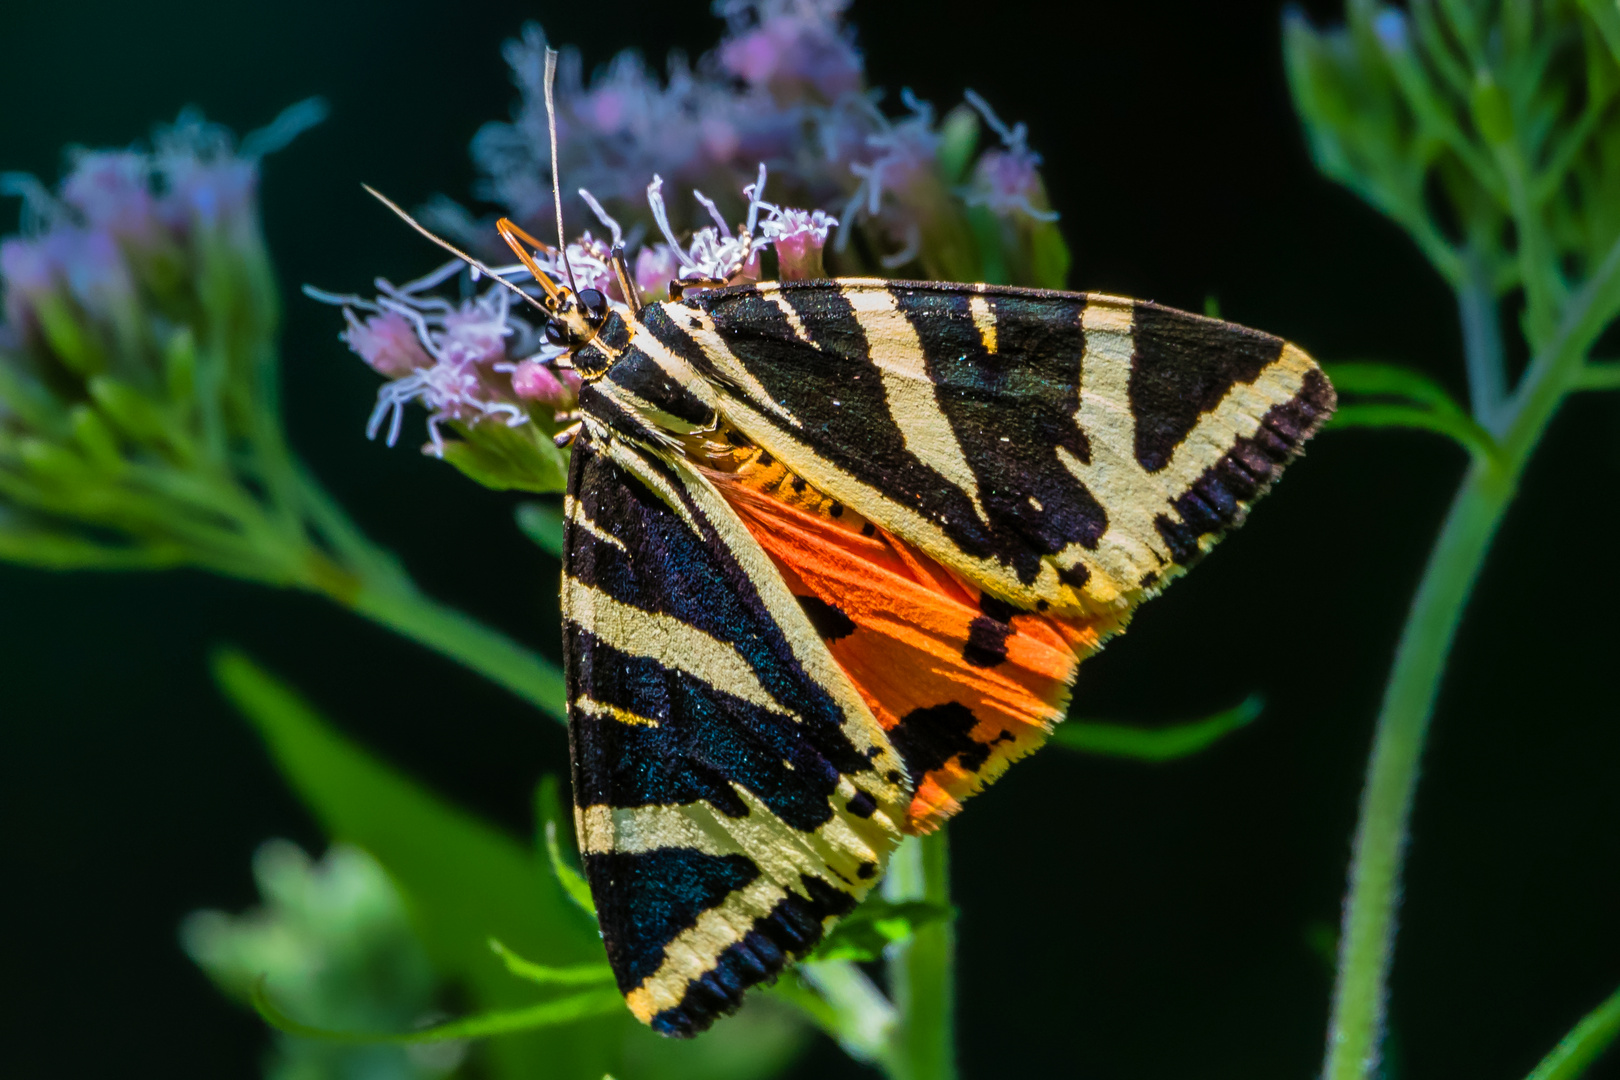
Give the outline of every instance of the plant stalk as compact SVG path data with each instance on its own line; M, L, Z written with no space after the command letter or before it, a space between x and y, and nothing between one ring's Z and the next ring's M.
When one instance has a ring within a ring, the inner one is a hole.
M1324 1076L1325 1080L1365 1080L1376 1067L1383 1027L1403 857L1422 750L1448 656L1467 600L1524 468L1565 396L1581 384L1587 352L1620 307L1620 243L1618 239L1584 286L1565 306L1554 337L1534 358L1510 404L1498 455L1477 455L1450 508L1403 629L1377 725L1351 862ZM1470 371L1479 367L1479 358L1469 357Z
M1468 598L1515 488L1514 477L1494 462L1476 461L1457 492L1429 561L1402 633L1377 726L1351 862L1350 886L1343 917L1325 1080L1362 1080L1375 1070L1384 1020L1386 992L1404 852L1421 755L1444 669Z
M408 583L363 582L358 592L346 596L329 589L325 593L365 617L467 667L532 704L559 722L566 722L566 696L561 672L537 653L457 610L432 599Z
M898 1015L890 1050L882 1063L889 1080L954 1080L957 1075L954 1033L954 976L955 942L954 921L945 919L917 928L909 940L890 946L887 965L891 993ZM893 856L883 888L890 900L922 900L944 906L950 904L948 835L943 826L931 834L905 841Z

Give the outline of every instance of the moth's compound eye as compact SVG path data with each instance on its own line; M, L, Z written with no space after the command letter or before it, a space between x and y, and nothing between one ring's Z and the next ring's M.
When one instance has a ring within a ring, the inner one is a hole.
M608 301L601 291L591 288L584 288L578 293L576 298L587 320L594 326L605 320L608 312Z
M572 336L564 324L556 321L549 321L544 326L543 335L547 343L560 348L568 348L573 342Z

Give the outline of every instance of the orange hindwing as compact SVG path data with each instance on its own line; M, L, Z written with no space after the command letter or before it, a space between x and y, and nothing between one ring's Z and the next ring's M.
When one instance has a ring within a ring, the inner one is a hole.
M1078 663L1117 627L1117 621L1063 619L1020 611L974 587L912 546L817 492L765 455L742 452L741 468L708 474L774 563L906 762L916 789L905 824L910 832L928 832L959 809L963 800L1000 776L1010 763L1038 748L1066 710Z

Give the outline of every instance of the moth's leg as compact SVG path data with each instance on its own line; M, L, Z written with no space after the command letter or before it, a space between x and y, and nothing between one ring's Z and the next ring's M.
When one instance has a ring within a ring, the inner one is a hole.
M718 288L725 287L729 282L724 279L705 277L671 281L669 287L669 296L672 301L680 301L686 288Z
M553 440L555 445L560 448L566 448L573 442L582 428L583 420L578 420L555 435Z
M612 251L610 265L623 295L633 314L639 315L642 305L638 290L635 285L626 262L622 246L616 246Z

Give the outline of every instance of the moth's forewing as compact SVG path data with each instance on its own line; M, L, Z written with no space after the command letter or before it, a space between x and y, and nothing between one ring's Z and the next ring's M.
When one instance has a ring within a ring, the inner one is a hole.
M1124 614L1191 564L1236 524L1333 410L1333 389L1307 354L1281 339L1227 323L1119 297L982 286L852 280L733 287L665 306L665 338L679 336L699 371L720 389L719 411L804 479L1018 608L1088 616Z
M684 461L587 428L574 445L565 544L565 645L578 839L610 961L632 1012L664 1034L691 1035L739 1004L744 992L817 944L827 921L850 910L875 882L898 837L909 790L900 759L765 557L708 482Z

